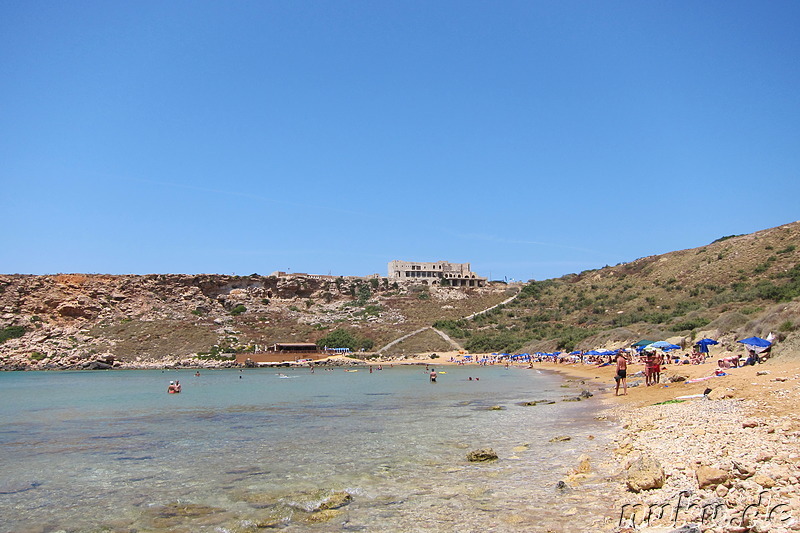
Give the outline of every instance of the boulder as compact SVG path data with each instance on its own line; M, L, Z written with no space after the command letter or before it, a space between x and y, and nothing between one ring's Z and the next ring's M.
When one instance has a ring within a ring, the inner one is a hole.
M713 467L705 466L701 466L694 471L697 478L699 488L714 488L718 485L723 484L727 485L730 481L731 475L728 471Z
M711 400L720 400L733 398L734 396L731 390L727 389L722 389L719 388L710 390L707 394L707 397Z
M637 493L643 490L657 489L663 487L665 480L665 476L664 471L660 463L651 457L644 456L635 461L628 467L626 484L629 490Z
M471 462L481 462L490 461L498 459L498 456L495 451L491 448L484 448L471 451L467 455L467 460Z
M767 475L763 474L757 474L751 479L756 483L765 488L771 488L775 486L775 482L773 478Z

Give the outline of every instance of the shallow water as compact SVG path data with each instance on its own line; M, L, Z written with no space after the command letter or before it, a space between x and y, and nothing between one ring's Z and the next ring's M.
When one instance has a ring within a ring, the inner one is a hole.
M565 389L559 377L525 369L446 367L437 384L430 384L422 367L386 367L381 371L259 369L233 370L173 371L55 372L0 373L0 532L93 531L248 531L258 523L289 531L589 531L608 510L597 501L605 489L601 476L577 490L562 492L554 487L584 452L597 457L608 440L609 426L593 420L592 401L521 407L517 402L577 395L579 388ZM324 516L311 512L334 491L345 491L353 497L349 504ZM481 447L493 447L501 459L490 463L468 463L466 452ZM183 394L166 395L166 386L171 379L181 379ZM549 443L556 434L572 436L569 442Z

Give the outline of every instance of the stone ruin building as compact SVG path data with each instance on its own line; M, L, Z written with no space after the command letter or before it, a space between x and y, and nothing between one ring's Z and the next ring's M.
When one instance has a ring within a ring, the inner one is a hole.
M479 276L471 270L469 263L451 263L446 261L428 262L414 262L395 260L388 263L388 278L390 282L408 282L421 283L427 285L462 287L484 287L488 278Z

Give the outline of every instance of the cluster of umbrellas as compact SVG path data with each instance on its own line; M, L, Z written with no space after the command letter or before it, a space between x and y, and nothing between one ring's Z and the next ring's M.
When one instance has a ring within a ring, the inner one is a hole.
M682 348L680 346L670 343L666 341L658 341L642 340L638 342L633 344L632 347L638 351L659 349L663 351L669 351Z
M653 341L644 339L630 346L638 351L658 349L666 352L682 348L680 346L664 341ZM542 352L514 354L504 353L492 353L493 356L507 357L513 360L517 360L530 361L532 357L557 357L563 352L557 351L552 353ZM736 341L745 345L759 353L770 347L772 343L768 340L756 336ZM709 353L708 347L719 344L718 341L709 338L705 338L694 343L698 348L701 353ZM583 353L586 355L607 356L616 354L618 350L592 350ZM578 355L582 353L581 351L577 350L569 353L569 355ZM465 356L465 360L471 358L471 356Z

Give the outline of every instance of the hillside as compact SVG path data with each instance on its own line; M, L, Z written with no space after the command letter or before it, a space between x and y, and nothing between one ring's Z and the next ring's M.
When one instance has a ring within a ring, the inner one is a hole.
M64 274L50 276L0 275L0 368L81 368L96 360L149 366L165 364L193 364L200 360L222 363L230 360L231 354L278 342L315 342L340 327L349 332L365 347L380 346L443 317L455 319L502 302L510 293L503 284L477 289L433 288L390 284L386 278L295 276L154 275L136 276Z
M796 222L747 235L724 237L706 246L638 259L632 262L527 284L515 301L469 321L440 321L437 325L472 351L541 351L587 349L601 346L614 347L645 338L656 340L670 338L684 343L707 336L723 340L733 349L735 339L774 332L785 339L800 326L800 223Z
M462 318L499 304L519 290L498 282L477 290L390 284L387 278L292 276L157 275L131 276L67 274L48 276L0 275L0 368L80 368L95 360L146 366L230 362L231 354L278 342L315 342L343 328L369 352L419 329L423 331L393 345L387 356L447 350L452 346L427 326L433 325L471 352L568 350L619 346L645 338L683 343L709 335L735 350L735 339L774 332L783 340L776 353L800 344L794 333L800 326L800 222L745 235L724 237L706 246L638 259L632 262L526 284L514 300L467 320Z

